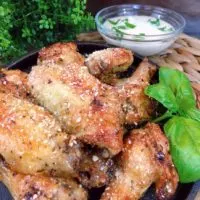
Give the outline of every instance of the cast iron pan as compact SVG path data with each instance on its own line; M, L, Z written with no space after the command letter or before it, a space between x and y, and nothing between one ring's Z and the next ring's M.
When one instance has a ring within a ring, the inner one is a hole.
M32 66L36 64L37 57L38 55L38 51L35 51L31 53L14 62L9 65L8 66L9 69L19 69L26 72L29 72ZM194 194L198 191L195 189L197 186L197 184L180 184L174 197L174 200L185 200L189 195L191 196L195 196ZM94 52L92 51L108 48L108 45L105 44L93 43L78 42L78 48L80 53L83 54L88 54ZM1 183L0 184L0 200L11 200L12 198L9 192L5 186ZM101 189L93 189L89 192L90 200L98 200L104 188L99 188ZM142 200L153 200L155 199L154 190L154 186L152 186L145 194ZM135 55L134 64L136 66L141 62L141 58ZM193 199L194 197L190 198L188 199Z

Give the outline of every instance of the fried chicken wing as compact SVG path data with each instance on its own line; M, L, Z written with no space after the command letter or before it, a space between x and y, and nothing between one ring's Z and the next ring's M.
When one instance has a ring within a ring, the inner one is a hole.
M32 96L31 95L30 88L28 87L27 80L27 74L19 70L13 70L1 69L0 72L0 92L5 93L12 93L15 97L20 98L21 98L34 102L34 100Z
M87 67L74 63L67 65L58 65L54 63L49 65L39 65L34 67L29 75L29 83L32 89L33 96L45 107L56 116L63 126L66 131L74 135L82 141L92 145L96 145L102 148L107 148L113 155L119 153L122 147L123 123L123 118L119 96L115 89L110 86L103 84L97 79L89 73Z
M121 48L109 48L104 50L96 51L89 55L87 59L85 60L85 64L88 68L90 73L102 81L102 82L113 85L117 79L116 74L117 72L121 72L126 71L133 61L133 56L131 51Z
M38 200L86 200L87 198L87 192L83 189L81 185L78 185L75 181L68 179L55 178L51 177L47 177L36 175L37 176L31 175L25 175L18 173L16 173L12 171L1 162L0 165L0 179L8 188L12 195L15 200L33 200L31 199Z
M77 51L77 46L75 43L69 42L67 43L56 43L48 47L43 48L39 53L38 60L38 64L44 63L46 64L53 61L55 63L62 63L66 64L75 63L82 64L83 66L84 61L84 57L80 54Z
M35 105L23 99L19 99L13 96L12 94L0 93L0 112L2 113L0 117L0 153L9 165L11 169L17 172L28 174L36 174L36 173L62 177L75 177L88 187L100 187L109 181L109 177L107 163L103 158L99 157L98 162L93 161L92 155L88 154L84 149L84 146L78 141L61 130L61 126L49 112L45 111L42 107ZM86 172L89 176L83 176Z
M115 86L118 88L118 92L124 97L124 101L122 103L122 107L123 111L125 114L125 124L137 124L147 120L150 119L151 116L154 110L155 106L154 102L148 97L146 96L144 92L145 88L149 85L150 82L152 77L156 71L156 67L150 63L149 63L147 59L144 59L137 68L135 72L133 73L131 77L122 79L118 79Z
M121 151L123 142L124 127L123 126L126 122L137 123L145 119L149 118L150 112L148 109L150 99L144 95L144 84L140 87L139 83L134 82L132 77L123 81L125 85L119 84L116 86L111 86L101 82L89 72L87 67L80 64L75 61L70 64L66 64L67 61L57 63L58 57L65 57L65 51L56 54L56 58L52 57L46 57L42 58L42 55L47 55L50 50L53 52L58 50L55 49L56 45L48 47L47 51L44 49L39 59L46 62L33 67L28 79L28 82L31 88L32 95L37 99L39 103L53 113L62 124L64 129L78 138L85 143L108 149L112 157ZM128 51L123 49L111 50L107 49L99 54L107 54L104 52L108 52L108 63L111 63L104 68L109 72L114 64L119 70L124 65L126 69L133 59L132 54ZM147 80L149 81L148 73L141 74L141 79ZM143 99L141 104L134 101L135 97ZM112 59L117 59L117 52L122 55L116 61ZM64 43L62 48L64 49L68 45ZM147 72L151 69L146 65L142 65L147 67ZM72 57L76 57L73 53ZM134 89L136 94L134 97Z
M171 157L169 153L169 146L167 138L164 135L158 125L148 123L145 128L141 129L136 129L132 131L130 135L126 138L123 150L119 158L119 169L116 171L115 178L105 190L100 200L137 200L141 198L145 191L149 188L152 183L156 183L156 193L157 199L162 200L170 199L172 197L176 190L178 182L178 176L173 164Z
M67 150L66 142L67 143L69 138L67 134L61 131L61 128L58 122L43 108L21 99L16 98L11 94L0 93L0 110L1 114L0 119L0 153L4 158L11 168L17 172L32 174L42 172L49 174L55 174L65 176L76 176L73 167L79 159L80 153L77 148L76 157L77 155L77 161L74 157L75 152L72 157L64 152Z

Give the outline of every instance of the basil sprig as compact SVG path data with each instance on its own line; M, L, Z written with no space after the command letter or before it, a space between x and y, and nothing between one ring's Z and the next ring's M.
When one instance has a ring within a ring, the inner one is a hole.
M166 113L162 116L156 119L155 121L160 121L164 119L169 119L164 125L164 131L170 142L170 149L173 161L177 169L181 183L187 183L192 182L200 180L200 110L196 108L196 104L194 94L190 82L186 76L180 71L164 67L159 68L159 82L160 83L148 86L145 90L145 94L155 99L165 106L167 109Z

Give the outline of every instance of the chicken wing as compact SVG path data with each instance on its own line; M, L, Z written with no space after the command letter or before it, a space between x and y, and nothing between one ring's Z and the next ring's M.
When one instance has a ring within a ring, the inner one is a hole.
M117 81L117 78L116 73L126 71L133 61L133 56L131 51L121 48L109 48L104 50L96 51L89 55L87 59L85 60L85 64L88 68L90 73L102 81L103 82L112 85Z
M86 200L87 198L87 192L83 189L81 185L79 185L74 181L69 179L65 179L49 177L29 175L25 175L13 172L4 164L1 161L0 166L0 179L8 188L12 195L15 200L70 200Z
M134 124L136 125L151 118L151 116L155 108L155 103L149 97L145 95L144 91L145 89L149 84L152 78L156 71L156 67L150 63L149 63L147 59L144 59L136 69L136 70L132 75L132 76L128 78L120 79L116 82L115 87L117 87L118 91L124 98L123 102L122 103L122 108L125 115L125 124Z
M78 163L79 159L80 161L78 148L74 148L77 150L72 155L64 153L66 152L68 147L66 145L69 139L68 135L62 131L58 122L43 108L33 104L25 100L16 98L11 94L0 93L0 113L1 111L0 120L0 153L4 158L11 168L17 172L20 172L30 174L34 174L39 172L43 172L47 174L55 174L65 176L75 176L74 167L72 167Z
M32 96L31 95L30 88L28 87L27 80L27 74L19 70L13 70L1 69L0 72L0 92L5 93L12 93L15 97L20 98L21 98L34 102L34 100Z
M81 65L83 65L84 61L84 57L80 54L77 51L77 46L75 43L69 42L67 43L56 43L48 47L43 48L39 53L38 60L38 64L42 64L40 63L46 64L51 63L51 62L59 64L60 63L64 64L77 63Z
M123 150L119 158L119 169L116 171L115 178L105 190L100 200L136 200L140 199L145 191L149 188L151 184L155 182L156 186L156 193L157 199L162 200L166 200L171 198L175 192L177 187L178 181L178 176L171 159L169 152L169 146L167 138L164 135L158 125L148 123L144 129L136 129L132 131L130 135L126 138Z
M89 72L87 67L75 61L77 59L71 59L75 62L67 65L67 61L57 63L58 57L63 58L66 51L60 52L56 49L57 45L49 46L45 54L45 48L40 56L39 60L44 60L45 62L33 67L28 79L28 82L31 88L32 95L37 99L39 103L53 113L62 124L64 129L78 138L85 143L108 149L112 157L121 151L123 143L124 125L127 121L131 123L137 123L145 119L149 118L151 110L147 108L150 104L150 101L148 97L144 95L144 85L148 85L146 81L149 81L149 73L150 67L147 65L142 65L142 70L146 66L145 73L141 73L141 79L144 78L144 84L140 87L139 83L132 80L136 79L132 77L123 81L124 85L119 83L117 86L111 86L101 82ZM116 51L112 49L104 52L109 52L108 59L111 63L111 59L117 57L111 54L122 52L121 56L122 62L120 62L120 57L117 62L113 61L111 65L107 65L105 68L109 73L113 64L120 70L121 66L127 67L133 60L132 55L129 51L117 49ZM42 58L42 55L47 55L50 50L53 52L58 52L61 54L56 54L56 58L52 57L46 57ZM141 98L143 103L136 102L134 101L135 96L137 100ZM63 50L67 44L63 44ZM127 57L123 58L123 52ZM74 53L72 58L76 57ZM77 57L79 57L79 53L77 53Z
M116 90L110 86L103 84L97 79L89 73L87 67L74 63L67 65L59 65L54 63L54 64L34 66L29 76L29 83L31 87L33 96L45 107L56 116L58 120L62 123L64 129L68 132L74 135L82 141L92 145L96 145L102 148L107 148L111 154L115 155L122 149L123 121L123 114L121 108L120 98Z
M41 107L33 104L23 99L19 99L13 96L12 94L0 93L0 112L2 113L0 117L0 153L9 165L11 169L17 172L28 174L34 174L39 173L53 176L66 177L75 177L88 187L99 187L108 182L110 177L109 172L109 161L99 156L98 162L96 162L81 143L61 130L60 124L55 120L56 119ZM84 174L88 174L88 176L84 176Z

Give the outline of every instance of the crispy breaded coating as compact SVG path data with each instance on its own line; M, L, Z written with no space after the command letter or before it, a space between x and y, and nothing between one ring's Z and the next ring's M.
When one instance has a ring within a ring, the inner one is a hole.
M151 116L155 108L155 103L151 99L146 96L144 92L145 88L149 85L152 77L156 71L156 67L150 63L149 63L147 59L144 59L136 69L136 70L132 75L131 77L122 79L118 79L118 80L115 85L118 89L118 91L124 98L122 105L123 112L125 113L125 124L134 124L136 125L151 118Z
M103 84L88 72L88 68L75 63L68 65L58 65L54 64L48 65L40 65L33 67L33 68L29 76L29 82L32 88L32 94L38 101L57 117L62 124L65 130L79 138L81 140L89 144L98 146L102 148L107 148L113 154L117 154L122 148L123 120L121 120L122 114L121 105L118 94L115 89L110 86Z
M151 69L150 64L145 60L143 65L142 63L139 71L145 70L144 71L139 79L143 81L141 84L134 74L131 77L121 81L121 84L117 82L116 86L111 86L103 83L90 74L87 67L75 62L70 64L62 63L57 63L57 57L65 57L61 51L59 56L58 53L54 62L52 57L51 62L47 62L33 67L29 77L28 83L31 88L32 95L36 98L39 103L53 113L62 124L64 129L78 138L85 143L108 149L112 156L120 152L122 148L124 129L123 125L127 123L136 124L148 119L152 112L151 101L148 97L144 95L144 87L147 86L150 80L151 76L149 76ZM115 60L111 60L111 58L115 58L115 53L122 51L126 56L124 60L122 55L121 58L121 64L128 66L133 61L132 54L127 50L113 49L105 51L102 53L108 52L110 61L114 62L110 65L120 64L120 58L115 64ZM44 48L43 54L47 54L49 50L54 51L55 45L51 45L48 49L46 53ZM63 43L64 48L67 44Z
M4 166L1 162L0 167L0 179L8 188L11 193L14 200L63 200L86 200L87 198L87 193L83 188L82 186L78 184L74 181L69 179L63 179L59 178L47 177L36 175L25 175L11 171L8 167Z
M128 68L133 62L133 53L130 51L126 49L122 48L109 48L104 50L96 51L89 55L87 59L85 60L85 64L88 68L90 73L99 79L103 82L109 84L114 84L116 78L116 73L126 71Z
M65 153L69 148L66 144L69 139L68 135L62 131L58 122L43 108L33 104L25 100L16 98L11 94L0 93L0 113L1 111L0 120L0 153L8 164L9 164L10 168L17 172L30 174L41 173L60 176L64 177L73 176L73 177L77 176L74 167L79 163L80 157L79 149L76 149L70 154Z
M86 186L90 188L93 187L100 187L109 181L109 175L108 160L99 157L98 162L94 161L92 155L88 154L83 145L73 137L69 136L67 133L62 131L60 125L52 115L42 107L33 104L23 99L19 99L13 96L12 94L0 93L0 112L2 113L0 117L0 153L9 165L11 169L17 172L28 174L44 174L52 176L67 177L75 177ZM87 172L88 176L84 176Z
M100 200L136 200L140 199L146 190L150 187L153 182L156 186L156 195L157 199L162 200L166 200L171 198L174 194L176 190L178 183L178 176L169 153L169 144L167 139L162 132L158 125L148 123L145 128L133 130L130 135L126 138L123 150L118 160L119 164L119 169L116 171L115 178L105 190Z
M39 53L38 60L38 64L45 63L53 62L58 64L62 63L65 64L76 63L83 64L84 62L84 57L80 54L77 51L77 46L75 43L69 42L67 43L56 43L52 45L49 47L44 47Z
M34 100L32 96L31 95L30 89L27 84L27 75L26 73L19 70L13 70L1 69L0 72L0 92L5 93L10 93L14 95L14 96L18 98L22 98L28 100L32 102L34 102Z

